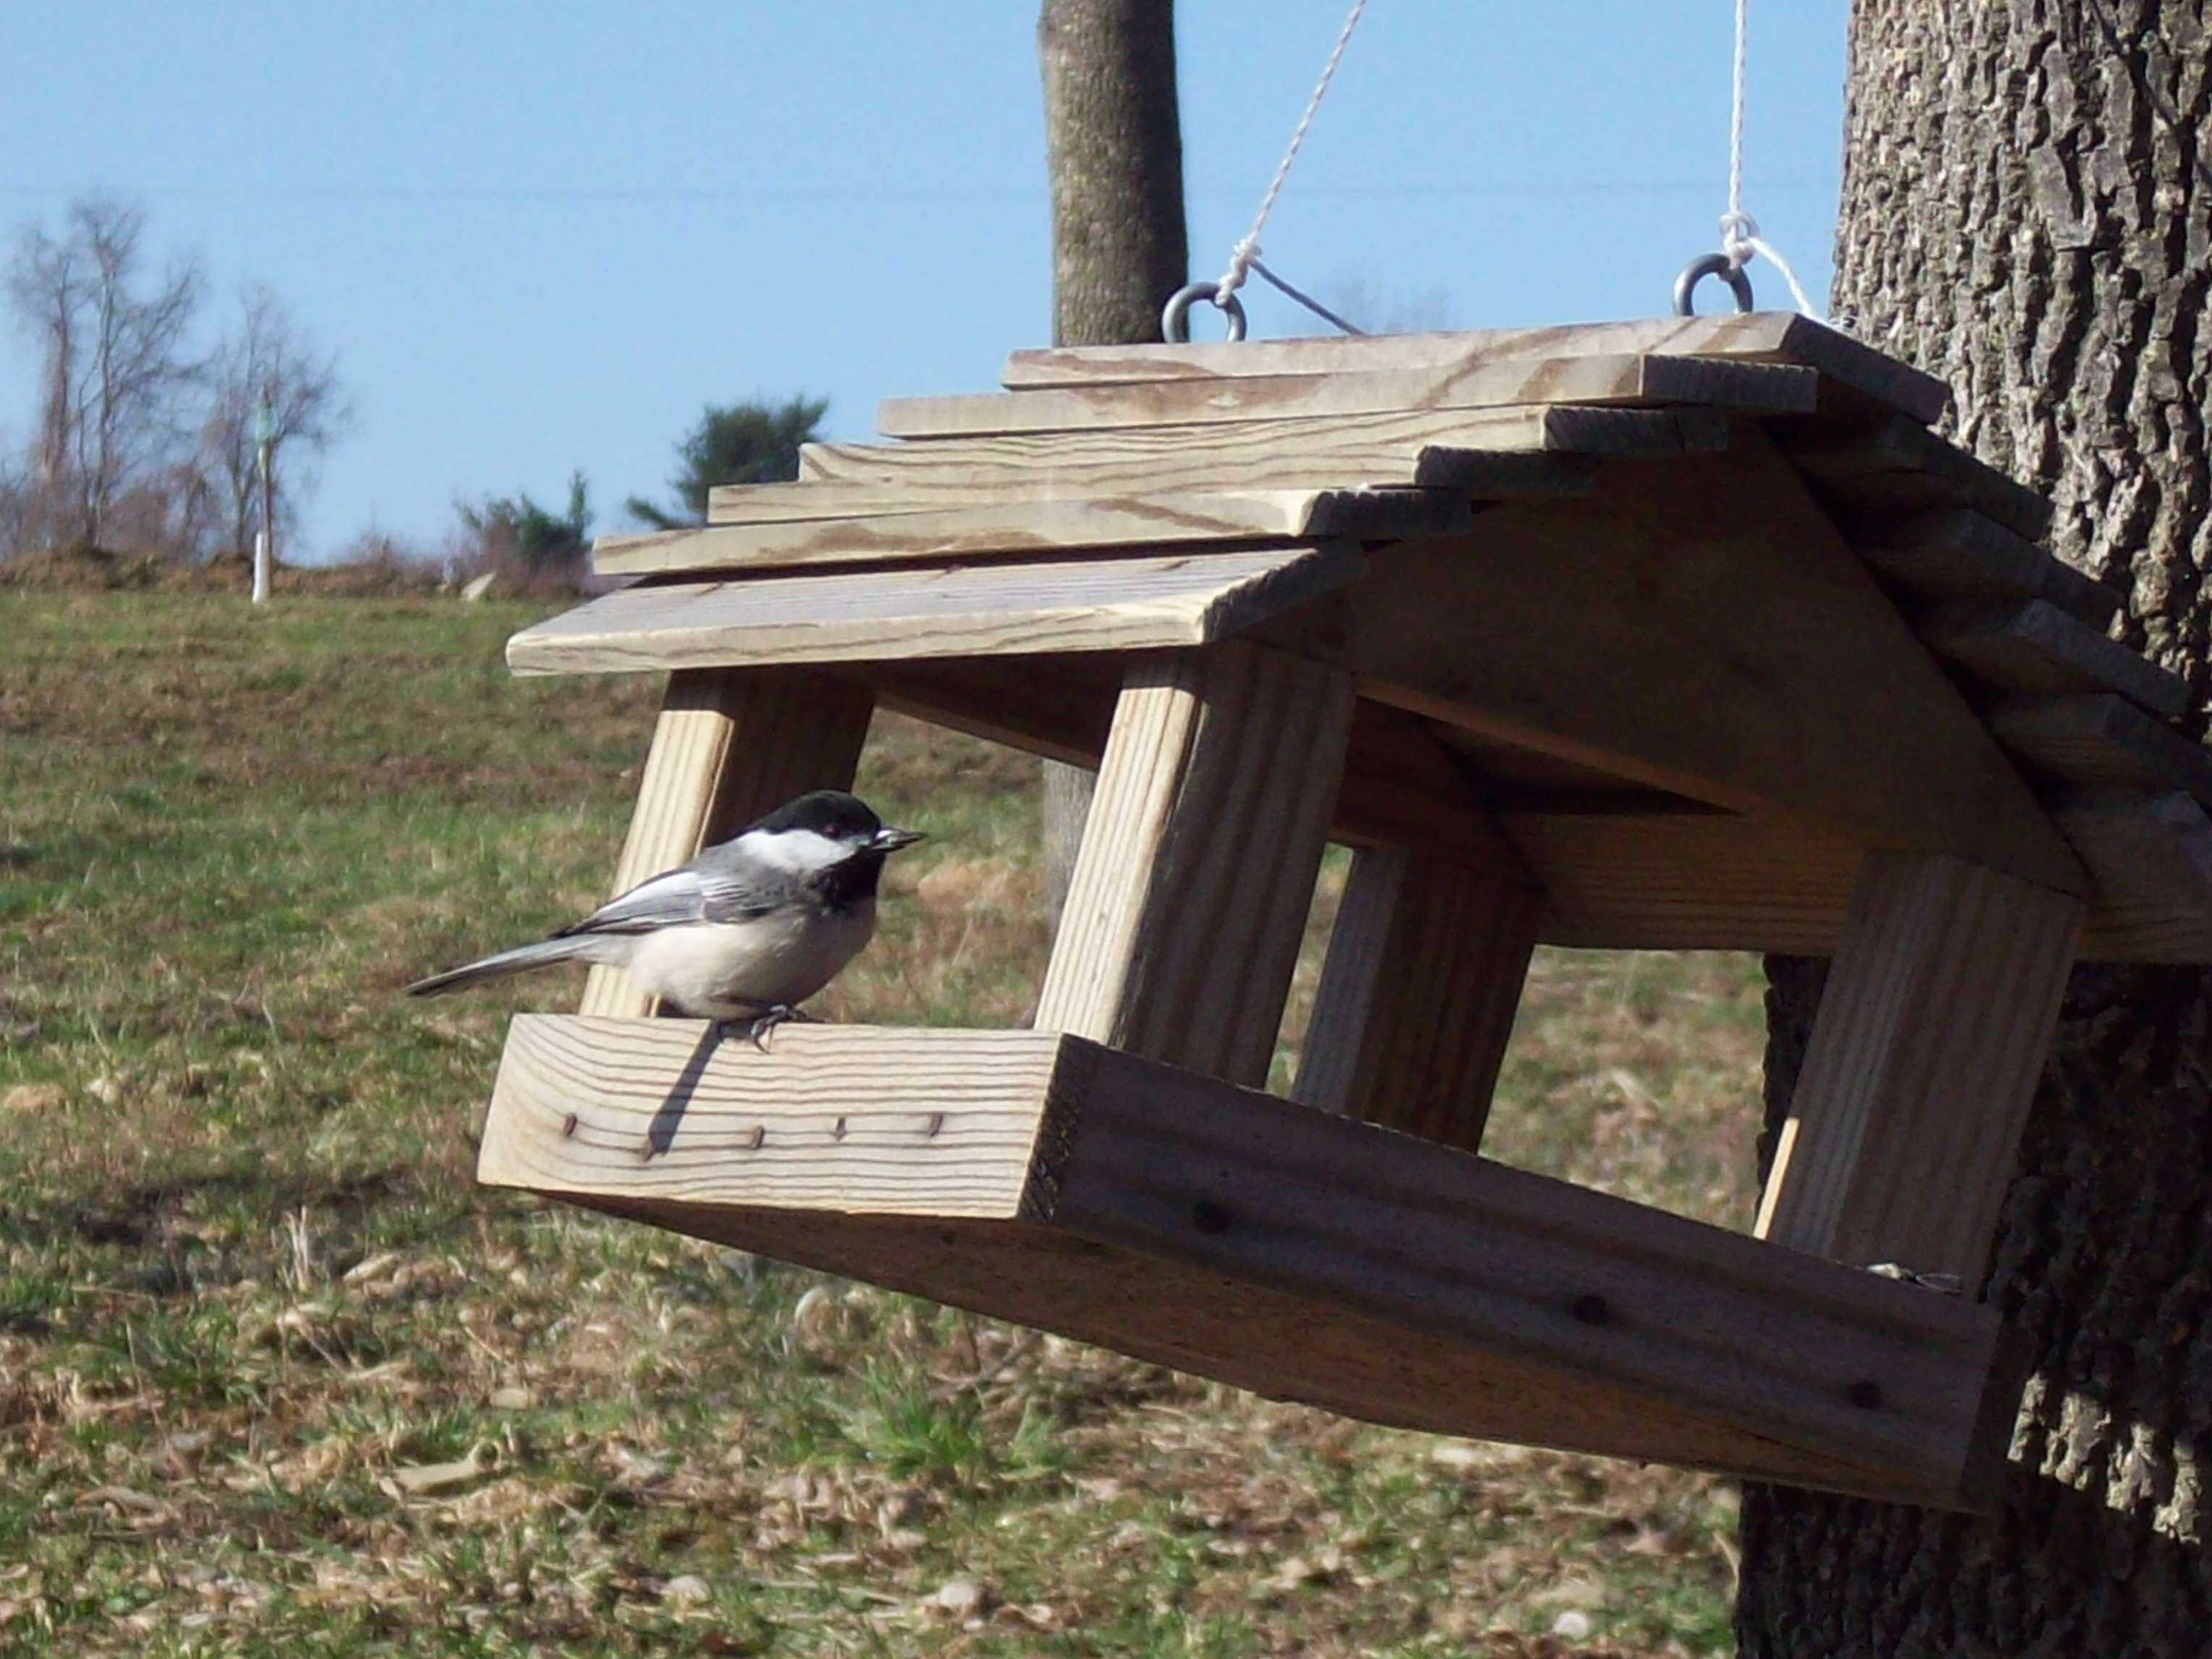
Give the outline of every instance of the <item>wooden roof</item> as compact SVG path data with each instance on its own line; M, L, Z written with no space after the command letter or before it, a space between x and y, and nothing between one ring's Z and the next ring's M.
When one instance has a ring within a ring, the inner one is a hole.
M1942 850L2091 900L2085 957L2212 961L2212 759L2173 723L2191 705L2184 684L2107 637L2116 597L2042 550L2048 504L1929 430L1947 401L1941 384L1806 319L1758 314L1487 333L1016 353L1002 394L887 403L888 444L809 446L799 482L716 490L706 528L601 541L599 569L647 580L515 636L509 659L527 673L811 662L916 711L1048 754L1096 758L1118 683L1119 653L1205 645L1242 632L1353 672L1364 720L1338 823L1346 839L1436 839L1477 814L1547 895L1546 937L1565 943L1826 951L1867 850Z

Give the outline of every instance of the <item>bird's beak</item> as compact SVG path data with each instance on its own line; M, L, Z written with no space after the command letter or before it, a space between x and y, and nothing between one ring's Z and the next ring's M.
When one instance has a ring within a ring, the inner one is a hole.
M926 839L923 833L907 830L886 827L878 830L869 843L870 850L888 854Z

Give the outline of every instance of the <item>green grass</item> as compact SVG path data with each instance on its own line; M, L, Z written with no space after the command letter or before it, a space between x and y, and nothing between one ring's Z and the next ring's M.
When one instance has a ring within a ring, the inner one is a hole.
M300 598L262 615L225 598L161 593L0 595L0 1650L33 1655L974 1654L977 1655L1540 1654L1563 1608L1589 1618L1591 1653L1726 1650L1733 1498L1709 1478L1376 1430L884 1293L472 1185L473 1139L509 1012L571 1003L578 981L557 975L427 1006L396 994L422 971L553 926L604 896L659 693L650 680L514 681L499 649L531 612L517 605ZM1747 1209L1759 1027L1756 970L1741 958L1540 955L1485 1146L1500 1157L1717 1220ZM861 792L933 839L892 866L879 942L823 1002L831 1018L1006 1025L1025 1018L1044 957L1032 763L890 718L872 738ZM1326 874L1278 1070L1287 1076L1342 872Z

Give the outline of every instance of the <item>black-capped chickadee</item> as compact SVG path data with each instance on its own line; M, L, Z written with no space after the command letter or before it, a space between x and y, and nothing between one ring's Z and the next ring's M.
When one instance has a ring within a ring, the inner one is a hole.
M639 987L684 1014L723 1022L750 1020L756 1043L851 962L873 935L878 877L887 855L922 838L917 832L884 827L874 811L848 793L824 790L803 794L678 868L652 878L543 941L510 949L408 986L409 996L432 996L507 975L577 960L624 969Z

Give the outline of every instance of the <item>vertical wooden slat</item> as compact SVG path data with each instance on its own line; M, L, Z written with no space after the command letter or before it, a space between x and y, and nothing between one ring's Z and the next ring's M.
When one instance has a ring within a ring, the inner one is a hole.
M1541 901L1529 883L1389 848L1356 854L1327 957L1292 1096L1299 1101L1463 1150L1478 1149L1535 941Z
M1887 854L1869 858L1853 898L1761 1204L1758 1236L1856 1266L1893 1261L1916 1272L1957 1274L1971 1289L1983 1273L2037 1079L2046 1055L2084 912L2080 901L1948 857Z
M617 893L688 860L699 850L807 789L849 787L872 710L872 696L862 688L789 668L679 670L671 675L640 781L639 794L613 889ZM655 1003L617 969L592 968L579 1010L587 1015L643 1018L655 1012Z
M1037 1028L1069 1031L1150 1058L1256 1087L1265 1081L1341 771L1354 696L1346 673L1233 641L1210 648L1134 659L1124 679L1036 1019Z

